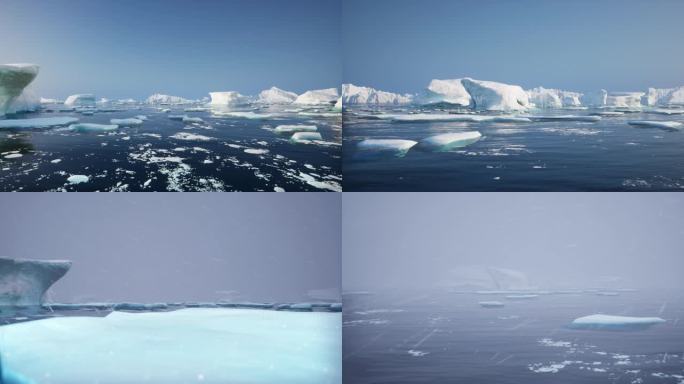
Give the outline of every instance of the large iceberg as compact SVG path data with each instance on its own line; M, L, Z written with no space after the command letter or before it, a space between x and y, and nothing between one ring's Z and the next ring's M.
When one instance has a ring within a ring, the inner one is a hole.
M169 105L173 105L188 104L193 101L178 96L174 96L156 93L147 98L146 101L147 104Z
M246 104L248 102L248 98L235 91L226 91L224 92L211 92L209 93L211 100L210 104L216 106L237 106Z
M64 104L68 106L96 106L95 96L91 94L75 94L70 96L65 100Z
M427 88L417 99L420 104L433 104L444 103L462 106L470 106L472 102L471 96L462 84L462 79L447 79L443 80L437 79L433 79L430 83Z
M582 105L580 99L582 95L580 93L560 90L556 89L549 89L540 87L527 90L529 102L538 108L552 108L575 107Z
M266 90L261 91L258 98L258 102L266 104L289 104L295 101L297 97L296 93L283 90L278 88L274 86Z
M606 101L606 105L611 107L632 108L637 108L641 107L641 100L643 95L644 97L644 92L612 92L607 95Z
M647 92L641 97L642 104L648 106L684 106L684 85L676 88L659 89L655 88L649 88Z
M306 92L300 95L296 98L294 102L295 104L314 105L330 104L334 104L340 96L338 90L335 88L327 88L329 89L311 90Z
M608 92L604 89L601 90L590 92L583 93L580 99L582 105L589 107L601 107L606 105Z
M530 105L527 93L519 86L489 81L481 81L468 78L463 78L461 82L466 90L470 95L472 99L471 106L479 110L502 111L515 111L528 109Z
M410 95L402 95L394 93L377 90L369 87L362 87L351 84L342 84L342 103L352 105L358 104L365 105L402 105L411 103L412 99Z
M570 328L577 329L600 330L612 330L616 331L635 330L641 330L646 329L656 324L665 323L664 319L657 317L637 317L619 316L599 314L576 318L569 326Z
M281 311L256 309L192 308L172 311L133 313L115 311L104 317L92 316L64 316L0 326L0 334L3 371L7 370L20 374L32 382L61 384L94 382L113 383L134 383L143 382L171 384L197 382L217 383L286 384L342 384L341 313Z
M21 98L24 90L37 76L39 68L36 64L4 64L0 66L0 117L9 112L11 113L21 111L21 107L22 101L20 101L18 106L11 107L16 98ZM30 96L24 96L25 99ZM7 111L11 108L11 112Z
M71 265L71 261L59 260L44 261L38 260L29 260L5 258L0 258L0 306L40 306L46 291L70 269Z

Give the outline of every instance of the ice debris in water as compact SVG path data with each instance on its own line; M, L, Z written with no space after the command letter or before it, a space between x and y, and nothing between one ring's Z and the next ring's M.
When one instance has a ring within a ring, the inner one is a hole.
M357 148L363 151L369 151L392 152L399 156L405 155L417 142L412 140L396 139L367 139L358 143Z
M179 140L190 141L209 141L214 140L214 138L202 135L185 132L179 132L169 137Z
M198 117L191 117L185 116L182 118L182 122L185 123L202 123L203 121L204 120Z
M619 316L599 314L576 318L569 326L570 328L577 329L602 330L641 330L646 329L656 324L665 323L664 319L657 317L637 317Z
M44 128L68 125L78 122L79 118L61 116L63 117L32 118L28 119L14 119L0 120L0 128L14 128L18 129L23 128Z
M118 125L110 125L90 123L79 123L77 124L73 124L69 125L69 129L75 131L79 132L108 131L118 130Z
M659 128L672 129L680 129L684 125L680 122L672 121L658 121L636 120L628 121L628 124L634 126L639 126Z
M292 141L296 143L307 143L313 141L321 141L322 137L320 133L316 132L297 132L292 135L291 140Z
M271 114L261 114L249 111L224 111L216 110L211 112L217 116L224 116L240 118L259 120L262 119L268 119L274 116Z
M477 131L469 131L465 132L457 132L440 134L428 137L420 141L418 147L425 149L437 151L446 151L451 149L464 147L478 141L483 136Z
M72 175L67 178L67 181L71 184L76 184L87 183L89 180L89 176L83 175Z
M312 132L317 131L317 127L314 125L278 125L274 130L275 132L280 133L284 133L305 132Z
M110 119L110 123L115 125L124 126L130 126L128 127L142 125L143 121L142 119L134 118L124 118L122 119Z

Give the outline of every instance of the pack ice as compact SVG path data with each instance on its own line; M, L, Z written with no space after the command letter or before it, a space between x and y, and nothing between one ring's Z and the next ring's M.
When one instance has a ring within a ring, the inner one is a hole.
M41 306L44 296L49 287L66 274L71 266L71 262L63 260L52 260L48 261L36 260L29 260L6 258L0 258L0 306Z
M341 384L341 313L297 312L251 309L192 308L166 312L127 313L115 311L104 317L89 317L67 316L17 323L0 327L3 367L36 382L62 383L77 383L98 381L112 383L127 383L146 382L167 384L197 382L222 383L258 383Z
M29 110L34 110L39 104L39 100L35 98L32 94L23 94L25 89L35 78L38 74L39 70L38 66L34 64L6 64L0 65L0 116L10 113L14 113ZM17 104L13 104L16 100Z
M440 134L428 137L420 141L418 147L429 150L438 151L446 151L457 148L461 148L476 142L482 137L481 133L477 131L467 131L465 132L456 132Z
M295 104L312 105L319 105L332 104L336 102L339 97L339 91L335 88L329 88L327 89L313 90L307 91L296 98L294 102Z
M575 329L598 330L615 330L619 331L630 330L641 330L649 328L656 324L665 323L664 319L657 317L637 317L619 316L598 314L576 318L568 327Z
M261 91L258 98L258 102L265 104L290 104L294 102L297 98L297 94L293 92L285 91L274 86L266 90Z
M402 95L394 93L377 90L369 87L362 87L351 84L342 84L342 103L352 105L399 105L410 104L413 98L409 95Z

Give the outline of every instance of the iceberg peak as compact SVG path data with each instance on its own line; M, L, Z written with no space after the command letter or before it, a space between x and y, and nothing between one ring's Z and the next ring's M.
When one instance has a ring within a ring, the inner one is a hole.
M261 91L257 100L261 103L268 104L290 104L295 101L298 95L296 93L283 90L274 86L266 90Z
M348 104L352 105L356 104L371 105L402 105L412 103L412 97L409 95L404 95L383 91L368 87L356 86L352 84L342 84L342 104Z

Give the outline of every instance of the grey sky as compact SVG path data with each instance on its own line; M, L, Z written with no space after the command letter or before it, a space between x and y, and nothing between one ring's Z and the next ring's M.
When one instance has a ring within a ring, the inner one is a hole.
M431 287L447 278L448 271L459 266L482 265L518 269L528 274L532 283L542 287L555 284L596 284L602 276L618 276L628 287L682 287L684 236L684 195L677 193L401 193L345 193L343 199L343 290Z
M212 301L222 299L261 301L304 301L310 289L340 289L340 195L333 193L255 193L251 194L229 193L182 194L160 193L101 194L5 193L0 196L0 256L33 259L71 259L74 263L69 273L52 288L51 297L54 301Z

